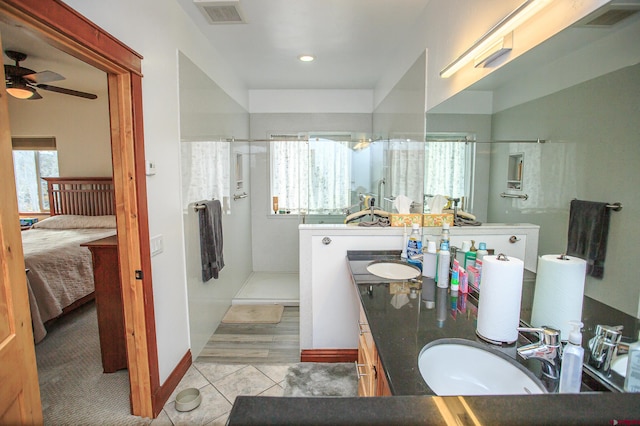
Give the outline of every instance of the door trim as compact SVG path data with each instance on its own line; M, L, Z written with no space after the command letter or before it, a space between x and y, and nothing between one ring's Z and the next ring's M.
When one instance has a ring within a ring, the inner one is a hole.
M111 136L121 283L123 288L123 300L131 397L132 414L144 417L156 417L166 401L159 382L159 375L151 271L147 206L142 108L141 65L142 56L135 52L71 8L58 0L1 0L0 5L0 18L10 24L18 25L53 46L103 71L108 74ZM134 273L142 270L143 280L137 280Z

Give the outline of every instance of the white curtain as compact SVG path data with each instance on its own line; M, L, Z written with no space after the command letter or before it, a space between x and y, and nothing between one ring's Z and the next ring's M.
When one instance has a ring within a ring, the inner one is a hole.
M190 141L181 143L182 188L183 204L185 208L191 203L207 199L217 199L222 201L226 212L228 213L228 201L230 194L230 142L222 141Z
M348 141L335 141L316 138L309 142L309 211L321 214L340 214L344 208L348 207L350 202L351 170L351 152Z
M425 143L421 142L401 140L390 140L387 155L389 167L387 187L384 191L385 197L396 197L399 195L404 195L410 198L413 202L421 205L423 202L423 188L424 166L425 157L424 148Z
M305 211L309 214L341 214L343 209L349 206L351 166L351 152L347 142L335 141L319 138L313 138L309 142L291 141L274 141L270 143L271 171L271 196L277 196L279 208L295 213Z
M455 198L465 196L465 180L468 173L466 157L467 148L465 143L453 142L429 142L424 144L425 150L425 174L424 193L428 195L443 195Z

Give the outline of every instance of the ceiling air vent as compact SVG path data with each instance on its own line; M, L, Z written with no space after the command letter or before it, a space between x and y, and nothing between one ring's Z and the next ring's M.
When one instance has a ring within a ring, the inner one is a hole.
M195 5L199 8L207 20L211 24L235 24L246 23L240 7L239 0L232 1L226 0L193 0Z
M613 0L582 19L576 23L576 26L581 27L589 27L594 28L611 27L640 11L640 0Z

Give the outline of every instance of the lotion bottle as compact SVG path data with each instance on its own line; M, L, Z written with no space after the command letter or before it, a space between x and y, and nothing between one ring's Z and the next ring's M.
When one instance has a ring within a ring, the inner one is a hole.
M408 244L407 237L407 233L406 224L404 224L403 235L403 243L402 247L401 258L402 260L406 260L407 258L407 242Z
M582 335L579 330L584 324L575 320L569 322L573 328L569 335L568 342L563 351L559 388L559 393L578 393L580 392L583 363L584 350L581 345L582 341Z
M478 249L476 252L476 263L478 260L482 260L483 257L489 254L486 248L486 243L480 241Z
M446 242L448 246L450 243L450 227L448 222L444 222L442 226L441 237L440 243L445 242Z
M426 277L432 278L436 278L437 258L437 254L435 241L427 241L427 249L424 254L423 263L422 275Z
M437 287L442 288L448 288L449 284L450 255L448 242L443 241L441 244L440 251L438 252L437 265L437 274L436 279Z
M629 345L626 375L625 374L624 388L625 392L640 392L640 334L637 341Z

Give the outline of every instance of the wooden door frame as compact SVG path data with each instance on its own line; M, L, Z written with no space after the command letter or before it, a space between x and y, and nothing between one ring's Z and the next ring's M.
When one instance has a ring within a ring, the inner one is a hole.
M122 286L132 414L152 418L158 415L181 375L175 373L165 386L160 386L151 273L143 132L141 56L59 0L0 0L0 19L12 25L17 25L53 46L107 73L108 79L113 175L115 189L117 228L121 282ZM182 360L180 370L186 370L190 361Z

